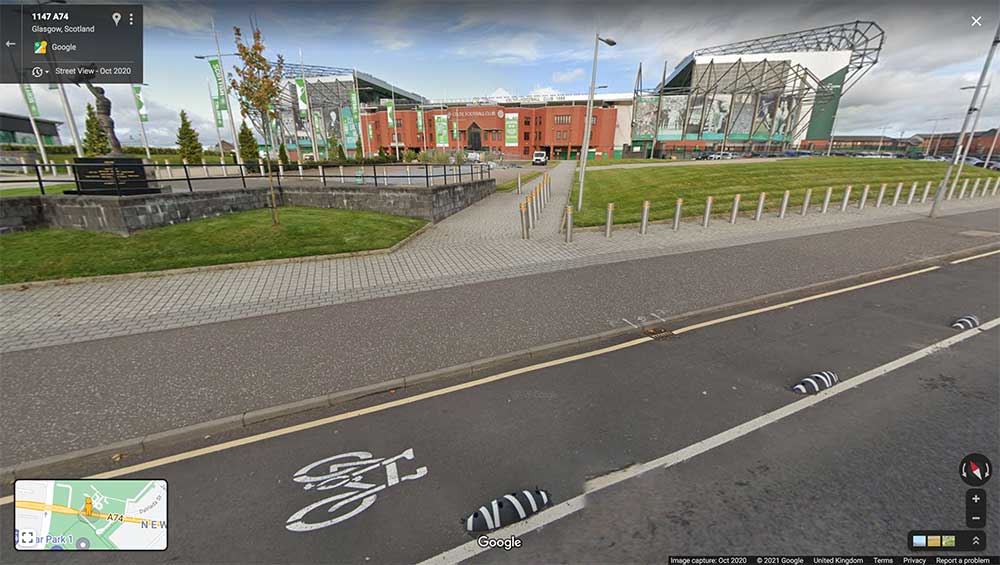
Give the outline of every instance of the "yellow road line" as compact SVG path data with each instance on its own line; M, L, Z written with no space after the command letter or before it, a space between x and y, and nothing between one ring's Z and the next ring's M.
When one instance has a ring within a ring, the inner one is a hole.
M955 260L951 261L950 264L958 264L982 258L1000 253L1000 249L976 255Z
M406 405L535 371L617 351L652 341L651 337L641 337L630 341L582 353L524 367L432 391L324 418L266 432L141 463L84 477L90 479L109 479L146 470L277 437ZM713 325L856 290L936 270L941 267L934 266L840 289L826 292L778 304L683 327L672 332L678 334ZM0 507L13 501L13 496L0 497Z

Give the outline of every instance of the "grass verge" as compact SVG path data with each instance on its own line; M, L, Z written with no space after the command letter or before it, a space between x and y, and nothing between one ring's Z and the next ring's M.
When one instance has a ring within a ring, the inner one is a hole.
M0 237L0 284L63 278L139 272L260 260L353 252L391 247L424 225L424 220L369 212L334 209L285 207L280 209L281 225L272 227L269 209L255 210L142 231L128 237L69 229L43 229L10 234Z
M497 185L497 191L506 192L516 189L517 185L517 177L511 180ZM521 177L522 186L526 185L527 183L541 175L541 171L533 171L522 174Z
M27 187L25 188L20 188L0 190L0 197L36 196L41 194L39 187ZM75 189L75 183L60 183L58 184L46 184L45 189L46 195L61 194L66 190L70 190Z
M820 205L827 187L834 187L831 202L841 204L847 185L853 186L848 202L856 204L866 184L870 186L869 205L873 202L882 183L887 183L886 198L891 201L899 182L903 183L900 200L905 202L913 183L918 183L916 200L920 198L926 182L932 181L931 195L943 177L948 163L893 159L864 159L844 157L810 158L746 164L728 163L697 167L652 167L628 169L588 171L585 183L585 200L583 210L577 211L574 221L579 226L604 225L606 203L615 202L615 223L639 222L643 200L651 200L650 220L672 219L676 198L684 198L683 215L688 216L702 215L707 197L714 197L713 211L721 213L730 211L735 194L741 194L740 211L745 212L755 209L759 193L766 192L765 208L770 211L778 207L785 190L791 191L789 209L800 206L808 189L812 189L811 206ZM1000 173L976 167L964 167L958 190L967 178L971 187L976 179L998 178ZM576 182L570 203L576 204Z

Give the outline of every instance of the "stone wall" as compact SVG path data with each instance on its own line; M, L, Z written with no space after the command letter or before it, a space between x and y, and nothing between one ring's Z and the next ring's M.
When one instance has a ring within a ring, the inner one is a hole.
M27 197L0 198L0 233L46 226L41 196L25 196Z

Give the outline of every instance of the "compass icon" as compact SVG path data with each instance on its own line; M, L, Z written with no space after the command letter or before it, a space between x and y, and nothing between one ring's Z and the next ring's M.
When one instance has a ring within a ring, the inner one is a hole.
M992 475L993 468L991 462L986 456L976 453L972 453L963 458L960 465L960 475L963 481L970 486L977 487L986 483Z

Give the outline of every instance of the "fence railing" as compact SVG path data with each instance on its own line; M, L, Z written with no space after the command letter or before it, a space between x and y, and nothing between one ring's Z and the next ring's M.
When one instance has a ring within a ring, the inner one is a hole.
M237 179L241 188L249 188L248 181L255 185L268 178L267 163L221 164L207 164L166 163L117 164L93 163L70 163L60 164L73 178L45 178L46 171L53 171L50 164L26 163L19 166L33 176L40 193L46 195L45 184L83 183L83 194L110 193L119 196L156 188L164 183L181 182L188 191L194 192L196 181L199 189L212 189L223 183L235 185ZM486 164L407 164L395 163L358 165L294 164L287 166L271 162L270 171L272 182L281 190L289 181L314 180L322 186L331 185L418 186L427 187L494 178L492 168ZM26 182L25 178L9 179L0 177L0 185Z

